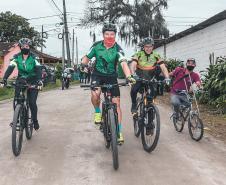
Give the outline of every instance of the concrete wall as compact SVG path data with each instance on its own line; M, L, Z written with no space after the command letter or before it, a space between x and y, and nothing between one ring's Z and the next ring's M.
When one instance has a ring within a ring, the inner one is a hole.
M181 38L166 45L166 58L177 58L185 61L188 58L195 58L197 62L197 68L198 70L202 70L206 68L209 64L209 57L210 53L214 53L215 58L219 56L226 56L226 20L222 21L214 24L206 28L186 36ZM163 58L164 54L164 47L162 46L154 50L158 52L162 55Z

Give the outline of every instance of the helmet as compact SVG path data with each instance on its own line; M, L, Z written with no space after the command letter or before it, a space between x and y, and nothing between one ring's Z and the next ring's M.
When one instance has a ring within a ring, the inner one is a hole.
M151 44L149 45L154 45L154 41L153 38L149 37L147 37L143 39L142 43L143 47L145 45Z
M21 47L25 45L27 45L31 46L32 45L32 41L30 39L26 38L21 38L19 41L19 46Z
M194 58L188 58L187 61L186 66L196 66L196 62Z
M117 28L116 28L115 24L109 23L105 23L102 29L103 34L105 31L112 31L116 33L117 32Z

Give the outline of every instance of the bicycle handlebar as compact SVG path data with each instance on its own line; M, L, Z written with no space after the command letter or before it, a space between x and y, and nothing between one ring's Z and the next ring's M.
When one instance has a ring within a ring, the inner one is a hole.
M86 85L80 85L81 88L98 88L96 87L111 89L114 87L119 86L117 87L126 86L129 84L125 82L121 82L123 83L111 84L106 84L100 85L96 84Z

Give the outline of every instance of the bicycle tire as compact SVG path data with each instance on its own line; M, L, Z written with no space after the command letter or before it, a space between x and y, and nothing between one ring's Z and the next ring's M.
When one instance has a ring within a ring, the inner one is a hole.
M106 114L104 115L103 113L102 119L103 117L102 122L102 126L104 138L105 146L108 150L110 147L110 137L108 125L106 123L107 115ZM104 114L104 109L103 112Z
M65 84L63 78L62 81L62 90L64 90Z
M20 123L22 122L24 118L23 111L23 106L21 104L17 104L15 108L13 119L12 132L12 150L14 155L17 156L20 154L22 146L23 138L23 125ZM17 133L19 134L18 138L18 142L17 139Z
M25 110L26 110L25 115L26 115L25 128L25 132L27 140L30 140L32 138L33 130L33 124L31 120L31 116L30 109L28 106Z
M184 117L183 116L182 112L179 112L179 117L177 120L174 116L173 119L173 121L175 129L177 132L182 132L184 127L185 121Z
M134 133L135 136L138 137L140 136L140 130L139 121L139 117L141 114L141 110L142 112L141 108L142 104L140 104L140 98L137 98L137 102L136 100L138 106L137 109L138 110L139 108L139 113L137 112L134 116L133 114L133 119Z
M194 114L190 116L189 115L188 124L189 133L192 139L196 141L200 141L202 139L204 132L204 128L202 120L201 120L197 114ZM200 131L199 136L198 134L197 138L193 132L193 128L196 128L199 127ZM192 125L191 117L193 120L197 120L195 121L196 123L195 127L193 123Z
M144 114L143 113L144 117L148 114L148 122L151 115L151 110L154 110L152 111L154 115L153 116L154 129L153 134L151 134L147 136L145 132L146 128L144 121L144 118L142 120L141 133L141 137L143 148L145 151L149 153L153 151L156 147L159 139L160 133L160 117L158 108L153 104L150 104L148 108L149 110L145 113ZM152 144L149 145L146 140L146 137L152 137L154 136Z
M108 125L110 126L111 136L111 146L113 162L113 166L115 170L117 170L119 166L118 155L118 151L117 134L116 122L115 111L114 113L113 109L109 109L108 112L108 117L107 115L108 121Z

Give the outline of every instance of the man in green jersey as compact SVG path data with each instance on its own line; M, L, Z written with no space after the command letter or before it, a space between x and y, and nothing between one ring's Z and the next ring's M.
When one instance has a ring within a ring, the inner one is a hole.
M166 79L165 80L168 85L170 81L168 71L164 63L159 54L154 51L153 52L154 45L154 41L153 39L148 37L149 38L144 38L142 42L141 43L141 47L142 49L133 55L132 59L131 68L131 74L136 75L141 78L148 79L152 78L152 77L158 73L159 75L162 70L162 72ZM137 92L138 94L140 87L141 89L142 82L138 81L137 81L135 85L132 86L131 91L131 96L132 104L131 111L132 113L136 113L136 104Z
M97 83L101 85L105 83L112 84L117 84L117 73L116 69L118 64L120 64L128 81L135 84L135 79L131 75L130 70L127 64L127 61L121 48L116 42L115 39L117 30L115 25L110 23L104 25L102 30L104 40L94 43L87 55L82 58L82 64L88 64L89 60L95 57L96 61L92 75L92 79L91 84ZM121 145L124 141L122 133L122 125L121 123L122 119L122 115L120 105L120 92L119 87L115 87L110 91L113 97L112 101L117 104L117 108L119 127L118 141ZM95 116L94 121L97 125L101 122L100 99L101 90L99 89L91 92L91 101L94 107L95 111Z
M8 77L10 76L16 66L18 70L18 76L16 82L17 84L21 79L25 79L28 84L34 85L38 85L39 89L41 89L43 85L42 81L41 80L41 68L36 56L32 53L30 51L30 47L32 43L30 39L26 38L23 38L19 40L19 47L20 45L21 52L15 55L14 56L9 65L3 77L3 82L4 86L6 86ZM34 125L34 129L37 130L39 129L39 125L37 117L37 104L36 104L38 93L38 89L28 89L27 93L28 97L29 104L31 111L32 120ZM17 96L19 91L16 87L15 92L15 96Z

